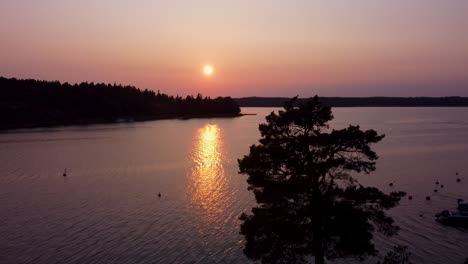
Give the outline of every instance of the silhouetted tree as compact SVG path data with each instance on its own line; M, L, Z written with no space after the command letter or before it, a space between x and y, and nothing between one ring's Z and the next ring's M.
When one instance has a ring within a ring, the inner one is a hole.
M249 154L238 161L241 174L247 174L249 187L254 193L258 206L253 208L251 214L242 214L240 218L242 220L241 231L246 240L244 251L247 257L267 263L303 263L311 256L315 256L315 263L322 264L326 257L330 259L352 256L364 257L377 252L371 240L373 231L379 231L386 235L394 235L399 228L393 224L393 219L385 214L384 210L396 206L404 193L396 192L388 195L375 188L358 185L350 173L369 172L375 170L375 161L378 157L369 145L378 142L384 137L373 130L362 131L358 126L350 126L344 129L330 130L327 123L333 118L330 108L322 105L317 96L295 107L295 99L285 104L284 109L277 114L273 112L266 118L267 123L259 126L261 137L258 145L251 145Z

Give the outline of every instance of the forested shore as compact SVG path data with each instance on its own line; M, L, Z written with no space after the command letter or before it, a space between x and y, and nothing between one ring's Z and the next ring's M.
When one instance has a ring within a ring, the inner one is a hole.
M77 84L62 83L58 81L44 81L28 79L23 80L19 79L0 77L0 129L8 129L87 124L177 118L218 117L234 117L240 115L240 107L231 97L219 97L215 98L203 97L200 93L196 96L173 96L151 90L144 90L131 86L124 86L119 84L89 83L85 82Z

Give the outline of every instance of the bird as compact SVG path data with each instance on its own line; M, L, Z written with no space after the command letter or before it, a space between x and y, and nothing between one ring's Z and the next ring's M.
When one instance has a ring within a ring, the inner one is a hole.
M456 179L457 182L461 182L461 179L459 178Z
M430 196L426 196L426 200L430 200L431 199Z
M394 183L392 182L388 184L390 185L388 186L392 187Z
M456 174L458 177L459 174L457 170Z
M434 192L438 192L438 190L436 189L434 189Z
M439 186L442 188L444 188L444 185L442 184Z
M67 170L66 168L62 176L65 177L67 176Z
M409 195L411 196L408 196L408 199L411 200L413 199L413 196Z
M439 185L439 181L438 180L434 183L437 185Z
M161 198L161 193L158 193L158 197Z

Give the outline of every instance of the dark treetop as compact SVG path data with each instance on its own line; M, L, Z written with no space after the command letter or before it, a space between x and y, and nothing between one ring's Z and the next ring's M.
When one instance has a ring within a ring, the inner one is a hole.
M350 126L341 130L330 129L327 124L333 117L330 108L322 105L316 97L302 104L297 104L294 99L286 104L283 111L273 112L266 118L267 123L259 126L261 137L259 144L250 146L250 153L239 161L240 173L248 175L249 189L254 192L258 206L253 208L251 213L242 215L241 233L245 236L246 242L244 252L249 258L267 263L304 263L311 255L315 257L315 264L323 264L325 258L362 257L376 254L377 250L372 242L373 232L377 231L387 235L394 235L399 229L384 211L397 205L404 193L396 192L385 194L376 188L360 186L351 175L359 172L368 173L375 170L377 155L370 146L380 141L384 137L373 130L361 130L359 126Z
M0 77L0 129L6 129L43 126L82 124L104 122L113 122L119 120L142 120L171 118L237 116L241 113L237 103L231 97L218 97L213 99L206 97L202 97L199 93L196 97L188 96L184 98L171 96L149 90L141 90L131 86L87 83L75 84L45 81L9 79Z

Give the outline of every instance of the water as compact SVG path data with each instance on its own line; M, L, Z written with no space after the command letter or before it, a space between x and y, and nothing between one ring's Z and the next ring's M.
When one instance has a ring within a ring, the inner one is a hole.
M254 205L253 193L247 191L246 177L238 174L237 159L248 153L248 147L259 139L258 125L273 108L246 108L242 111L259 115L231 119L215 118L211 119L169 120L136 123L25 130L0 134L0 263L244 263L248 260L242 255L243 239L239 234L239 215ZM336 108L333 127L343 127L349 124L359 124L364 128L373 128L386 135L384 141L375 146L380 158L375 173L358 177L362 183L376 186L386 191L403 190L415 197L412 201L404 199L399 207L390 212L402 229L399 235L389 240L377 236L376 241L383 252L396 244L408 245L415 263L462 263L468 255L468 230L443 226L434 221L433 214L443 209L455 207L457 198L468 199L468 108ZM437 193L433 192L437 179L446 186ZM455 171L460 171L461 183L456 182ZM431 201L425 201L425 195L431 195ZM67 177L62 176L66 167Z

